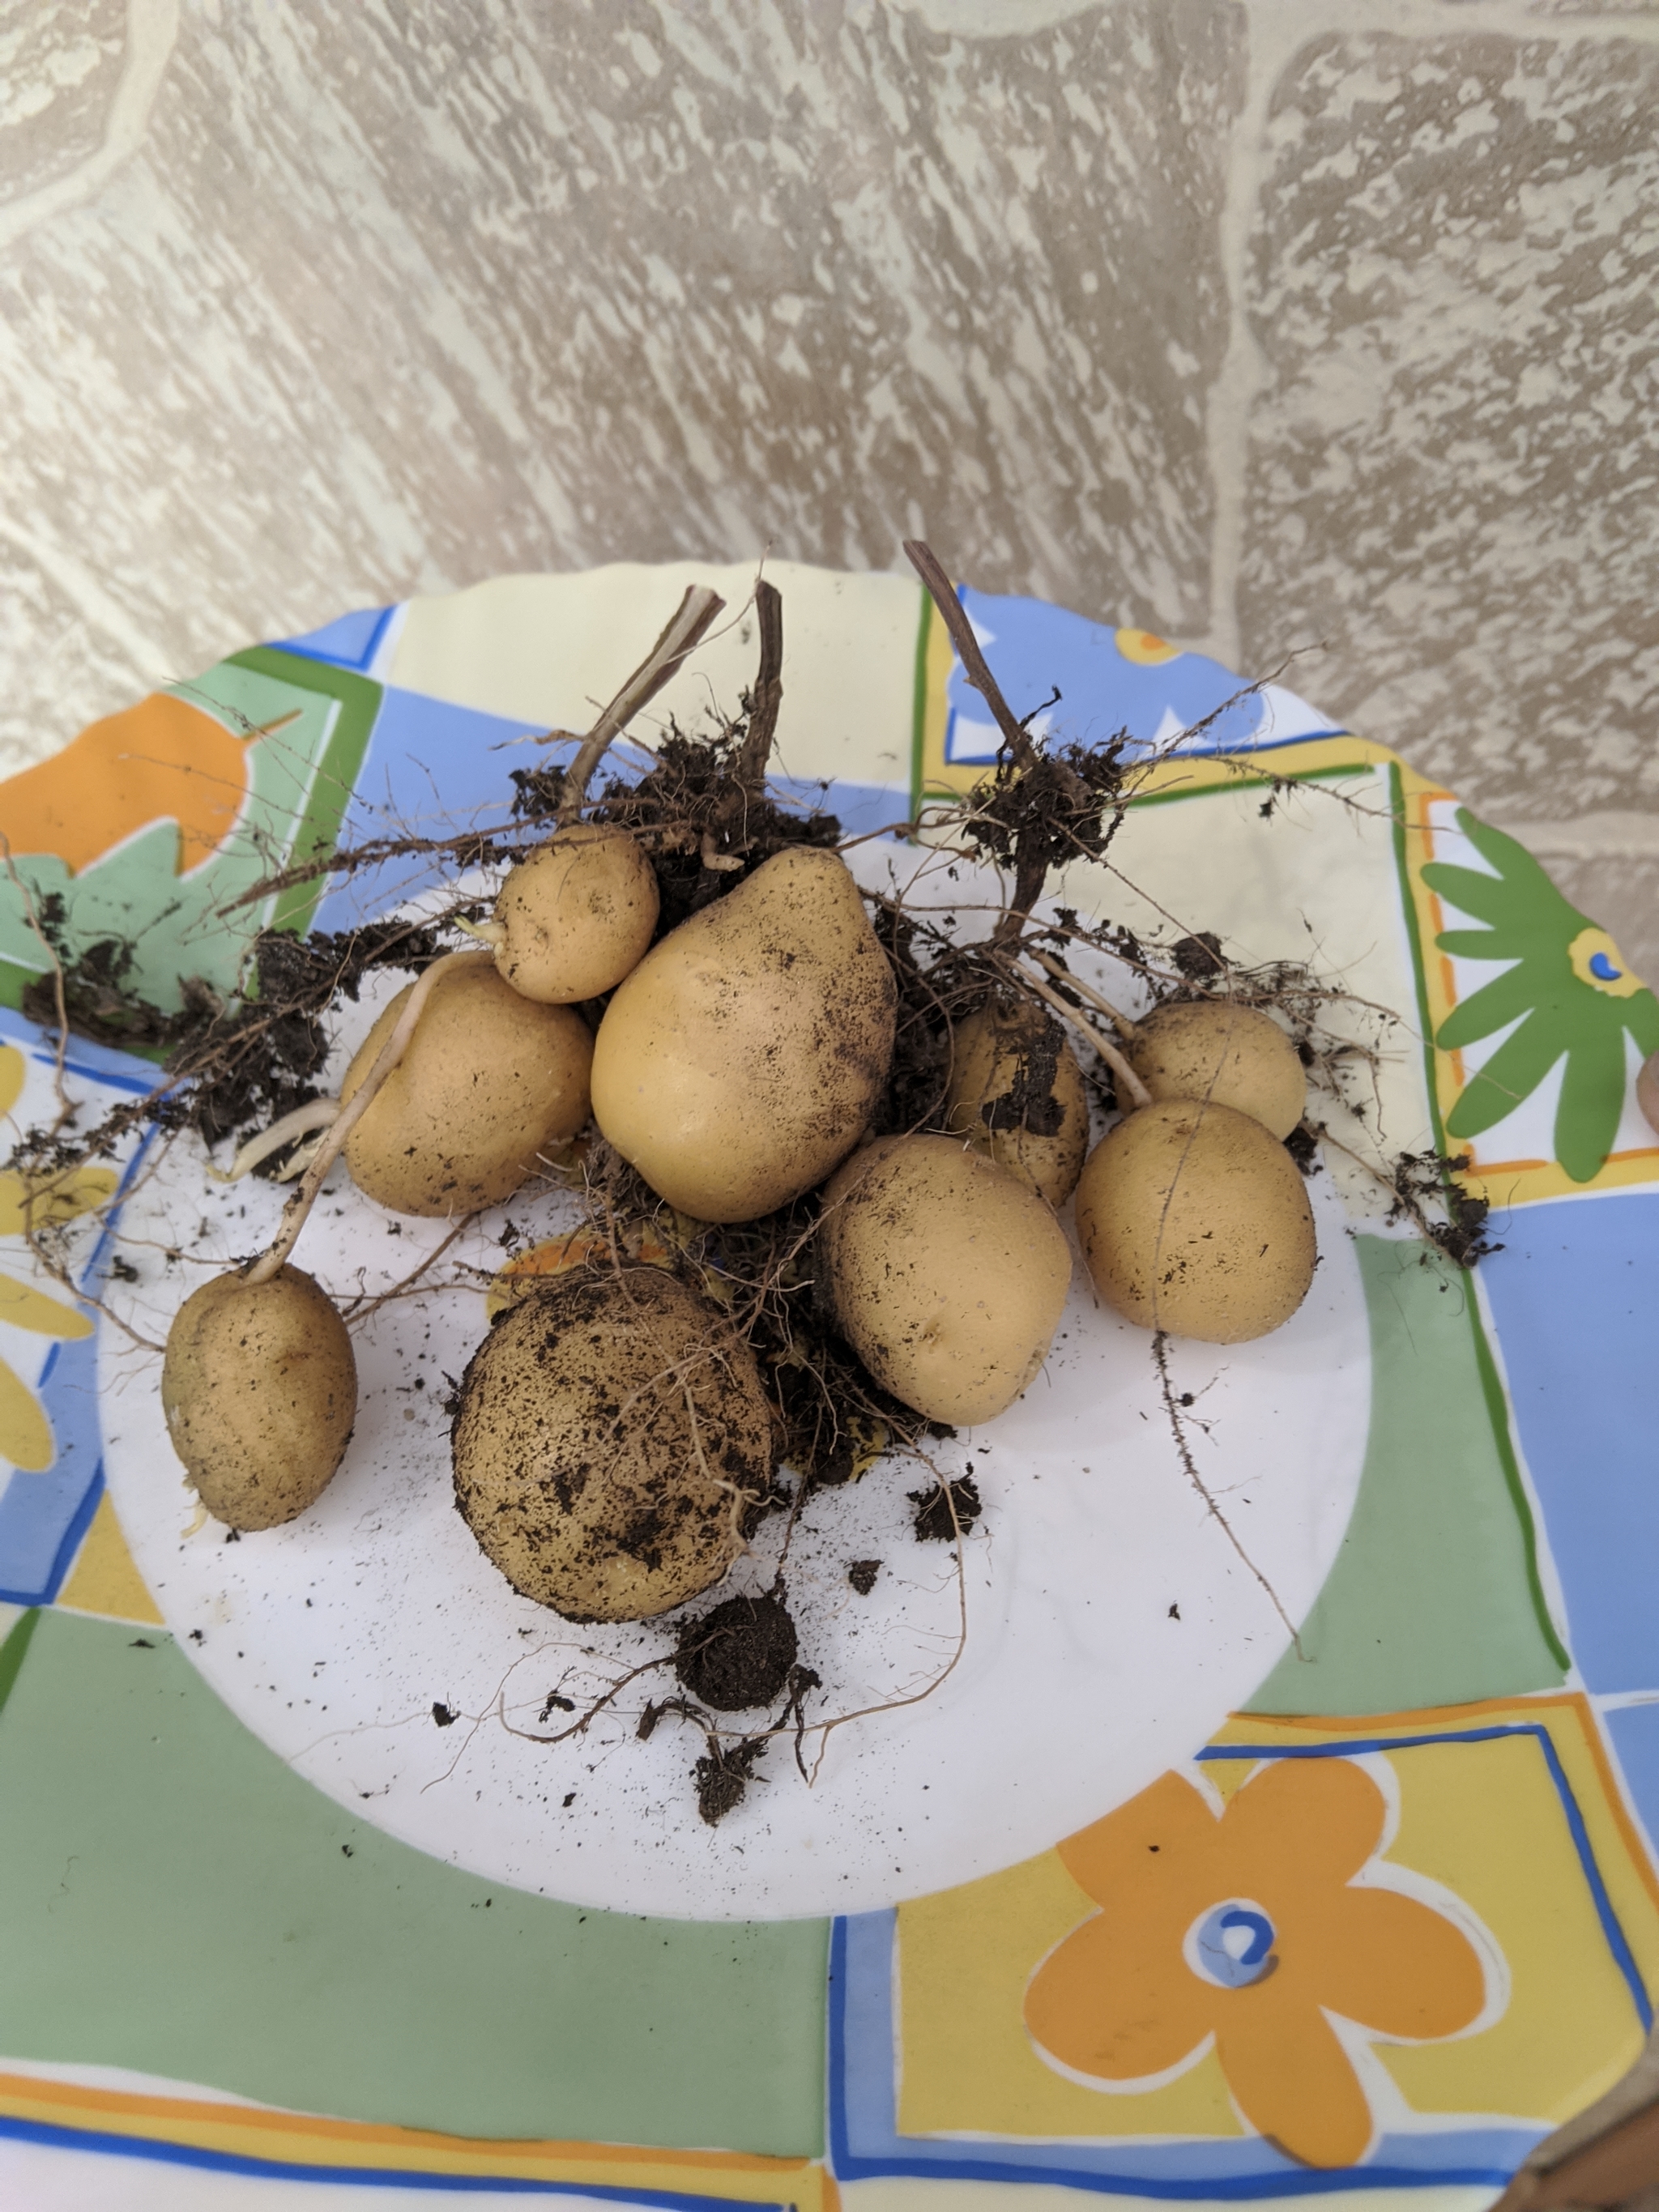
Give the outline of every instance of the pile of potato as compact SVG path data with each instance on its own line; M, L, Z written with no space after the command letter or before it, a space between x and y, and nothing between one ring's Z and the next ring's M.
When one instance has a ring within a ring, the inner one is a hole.
M628 831L580 822L561 830L507 877L481 951L453 955L387 1006L346 1073L332 1144L362 1189L395 1213L450 1217L505 1200L589 1121L668 1206L703 1224L745 1223L820 1191L816 1271L839 1329L879 1385L927 1419L961 1425L992 1419L1031 1384L1046 1359L1072 1280L1072 1251L1055 1212L1074 1196L1081 1250L1099 1297L1144 1328L1231 1344L1279 1327L1306 1295L1316 1258L1311 1210L1283 1139L1302 1119L1304 1073L1289 1038L1267 1015L1223 1001L1176 1002L1126 1028L1126 1054L1147 1098L1090 1151L1087 1087L1071 1043L1038 1003L1001 988L956 1030L945 1133L868 1137L894 1054L896 987L852 874L835 853L802 844L781 850L653 945L659 891L648 858ZM629 1266L554 1277L506 1310L470 1363L453 1435L456 1501L480 1544L514 1588L576 1620L649 1618L703 1592L728 1571L774 1474L774 1427L755 1360L729 1312L659 1267ZM356 1408L355 1369L343 1323L311 1277L286 1263L287 1249L199 1289L181 1309L168 1342L161 1390L172 1437L209 1511L239 1529L275 1526L308 1507L340 1463ZM595 1036L575 1007L611 993Z

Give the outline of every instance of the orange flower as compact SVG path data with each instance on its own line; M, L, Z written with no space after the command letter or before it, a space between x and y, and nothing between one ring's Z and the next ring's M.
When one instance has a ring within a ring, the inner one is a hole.
M1376 1784L1352 1760L1322 1757L1276 1760L1244 1784L1218 1818L1200 1791L1174 1773L1058 1849L1069 1873L1102 1906L1041 1962L1026 1991L1025 2021L1040 2051L1072 2075L1103 2084L1125 2084L1179 2073L1213 2044L1232 2096L1245 2120L1293 2157L1321 2168L1352 2164L1363 2156L1375 2131L1369 2100L1328 2016L1334 2014L1376 2034L1413 2040L1443 2038L1470 2026L1485 2002L1484 1967L1468 1938L1433 1908L1389 1888L1355 1881L1382 1841L1387 1808Z

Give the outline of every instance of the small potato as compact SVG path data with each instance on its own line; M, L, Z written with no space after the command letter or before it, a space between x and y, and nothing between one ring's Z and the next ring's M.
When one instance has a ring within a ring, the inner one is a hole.
M576 1622L648 1619L698 1595L720 1579L742 1552L744 1511L768 1492L775 1465L772 1420L753 1357L711 1304L663 1270L645 1267L617 1272L580 1271L553 1279L503 1311L468 1366L452 1437L456 1505L483 1550L515 1589Z
M1164 1100L1130 1115L1107 1134L1088 1159L1077 1190L1076 1217L1086 1264L1100 1297L1127 1318L1145 1327L1213 1343L1233 1344L1264 1335L1290 1318L1308 1292L1317 1256L1313 1218L1301 1176L1284 1147L1255 1119L1229 1106Z
M177 1313L168 1334L161 1378L161 1403L173 1443L209 1513L233 1528L252 1532L291 1521L315 1502L340 1463L356 1418L356 1375L349 1337L337 1309L308 1273L287 1265L268 1282L252 1286L235 1273L215 1277L194 1291Z
M791 845L661 939L615 993L600 1025L592 1066L593 1115L603 1135L672 1207L699 1222L750 1221L815 1188L847 1157L869 1125L890 1070L896 1015L896 986L852 874L835 853Z
M1058 1208L1072 1195L1088 1148L1089 1122L1087 1094L1081 1070L1057 1020L1024 1005L991 1003L957 1024L954 1031L952 1073L946 1103L947 1127Z
M507 1200L534 1171L539 1157L574 1136L588 1118L592 1037L581 1018L569 1007L538 1005L522 996L483 961L453 969L436 982L402 1060L345 1142L344 1157L357 1186L382 1206L399 1213L447 1218ZM349 1103L394 1026L412 985L384 1009L349 1068L341 1092L342 1104Z
M926 1135L884 1137L854 1155L826 1187L818 1243L823 1277L838 1326L882 1387L928 1419L974 1425L1004 1411L1034 1380L1044 1361L1067 1295L1071 1251L1050 1208L1028 1185L955 1137Z
M1204 1099L1249 1115L1280 1139L1300 1122L1305 1108L1306 1078L1294 1044L1266 1012L1223 1000L1178 1001L1157 1009L1139 1024L1140 1037L1127 1055L1154 1100Z
M648 950L660 909L656 875L637 842L622 827L578 823L562 830L512 869L496 898L494 920L506 933L495 954L501 975L520 994L539 1003L569 1004L597 997L621 982Z

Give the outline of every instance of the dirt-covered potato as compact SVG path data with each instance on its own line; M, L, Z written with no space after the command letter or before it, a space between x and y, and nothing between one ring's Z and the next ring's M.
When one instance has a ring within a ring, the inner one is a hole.
M838 1325L870 1372L894 1395L929 1419L964 1425L988 1419L1009 1406L1041 1371L1066 1300L1071 1273L1071 1251L1049 1206L1028 1185L956 1137L927 1135L884 1137L855 1154L826 1187L818 1243L820 1273Z
M1314 1221L1302 1178L1284 1146L1255 1117L1229 1107L1190 1101L1163 1101L1130 1115L1106 1135L1085 1164L1076 1195L1076 1217L1085 1261L1099 1295L1126 1317L1145 1327L1215 1343L1238 1343L1266 1334L1290 1318L1308 1292L1316 1259Z
M1249 1114L1281 1140L1299 1124L1305 1109L1306 1078L1297 1051L1284 1030L1263 1011L1221 1000L1175 1002L1155 1010L1139 1024L1139 1039L1127 1052L1131 1063L1155 1100L1200 1099Z
M517 992L540 1003L572 1004L596 997L617 986L649 948L660 907L655 873L637 842L620 827L576 823L565 828L512 868L495 901L494 921L506 933L495 951L499 973Z
M412 1215L453 1216L503 1201L535 1171L538 1158L573 1137L587 1119L592 1037L581 1018L568 1006L539 1005L524 997L483 961L456 968L438 981L401 1060L346 1141L343 1153L354 1180L367 1194L392 1211ZM410 994L406 988L384 1009L347 1071L340 1097L347 1105L371 1068Z
M775 854L726 896L701 910L660 941L616 991L599 1028L592 1069L593 1115L604 1135L669 1205L700 1221L725 1223L752 1220L814 1188L846 1157L867 1126L889 1073L895 1033L896 988L851 874L835 854L799 846Z
M203 1283L179 1308L168 1334L161 1376L161 1403L173 1443L208 1512L233 1528L252 1532L289 1522L314 1503L340 1464L356 1413L356 1373L349 1337L337 1309L308 1273L287 1265L265 1283L252 1286L234 1273Z
M504 1310L468 1366L452 1435L456 1504L483 1550L515 1589L575 1621L647 1619L696 1595L720 1579L742 1551L744 1513L769 1491L775 1462L772 1421L753 1357L712 1304L663 1270L645 1266L616 1272L581 1271L555 1279Z
M1052 1206L1059 1208L1074 1189L1088 1148L1089 1119L1087 1095L1082 1072L1058 1021L1030 1004L994 1002L957 1024L952 1038L952 1070L946 1103L947 1127L1037 1192Z

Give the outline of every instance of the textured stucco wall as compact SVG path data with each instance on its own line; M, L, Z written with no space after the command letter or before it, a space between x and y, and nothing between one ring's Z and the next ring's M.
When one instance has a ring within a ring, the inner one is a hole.
M920 529L972 580L1157 627L1258 672L1316 642L1289 680L1523 832L1653 975L1659 955L1659 0L0 0L0 763L30 757L159 678L360 604L519 568L750 552L880 568Z

